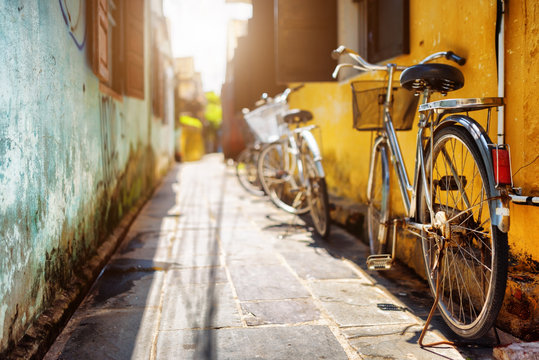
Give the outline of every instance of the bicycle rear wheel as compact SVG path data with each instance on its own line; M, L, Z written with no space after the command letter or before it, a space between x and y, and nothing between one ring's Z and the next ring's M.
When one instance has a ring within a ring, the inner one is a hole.
M368 213L368 235L371 254L387 254L387 225L390 213L390 178L388 156L388 148L386 143L382 141L376 144L373 150L370 167L369 181L367 191Z
M451 126L442 129L435 134L432 154L427 153L425 166L428 183L432 180L431 196L435 218L446 226L440 226L435 230L423 233L422 246L428 280L432 293L436 295L436 277L434 267L438 266L439 296L438 307L444 319L454 333L462 337L472 339L481 337L493 326L504 299L507 274L507 236L492 224L490 215L496 201L492 199L498 195L490 190L490 182L484 162L472 137L463 127ZM419 215L421 223L431 223L431 217L424 199L426 189L421 185ZM437 255L443 246L443 257L437 266ZM431 172L430 165L431 154L433 163Z
M310 215L316 231L323 239L328 239L330 232L330 225L329 202L326 182L324 177L321 177L313 159L311 155L309 154L305 156L305 176L308 183L309 191L307 199L309 204L310 211Z
M261 184L259 179L257 166L258 158L259 151L251 147L248 147L242 151L238 157L236 164L236 174L241 185L245 189L250 193L259 196L264 196L264 191Z
M258 163L258 171L263 188L270 198L271 201L278 207L292 214L304 214L309 211L309 206L307 200L307 195L305 191L305 187L300 184L296 155L288 149L288 144L285 142L277 142L267 145L261 152Z

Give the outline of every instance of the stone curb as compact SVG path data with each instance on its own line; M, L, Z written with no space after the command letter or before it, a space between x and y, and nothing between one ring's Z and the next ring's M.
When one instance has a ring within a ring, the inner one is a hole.
M364 220L367 214L367 205L356 202L350 199L329 194L329 201L331 205L331 217L332 221L338 224L359 238L362 242L367 243L366 231L364 227Z

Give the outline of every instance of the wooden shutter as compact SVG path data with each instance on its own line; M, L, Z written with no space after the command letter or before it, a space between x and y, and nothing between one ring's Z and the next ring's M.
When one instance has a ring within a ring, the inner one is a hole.
M124 15L125 27L125 42L124 46L125 54L125 95L144 99L144 0L131 0L125 2Z
M337 0L275 0L276 12L276 59L277 83L317 81L332 81L331 74L337 62L331 58L331 51L337 47Z
M157 46L154 46L152 51L153 61L152 83L153 87L152 96L152 102L153 112L157 117L164 118L164 75L163 56Z
M91 17L89 23L91 30L91 47L90 45L91 52L90 56L92 69L95 74L102 82L109 82L109 70L108 37L109 28L108 19L108 0L94 0L88 2Z

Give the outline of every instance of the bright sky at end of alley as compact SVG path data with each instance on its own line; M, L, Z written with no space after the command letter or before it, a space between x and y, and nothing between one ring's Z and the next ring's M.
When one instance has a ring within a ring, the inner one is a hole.
M204 90L220 92L221 85L224 81L226 65L227 25L230 19L249 19L252 15L252 5L241 3L225 3L225 0L164 0L164 11L170 22L171 39L173 56L178 57L194 56L195 62L195 69L201 73Z

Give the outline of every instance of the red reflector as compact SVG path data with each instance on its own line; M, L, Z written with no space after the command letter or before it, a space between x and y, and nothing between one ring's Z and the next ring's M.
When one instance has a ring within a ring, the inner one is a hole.
M495 178L497 184L510 185L511 183L511 175L510 164L509 151L506 149L491 149L492 153L493 167Z

